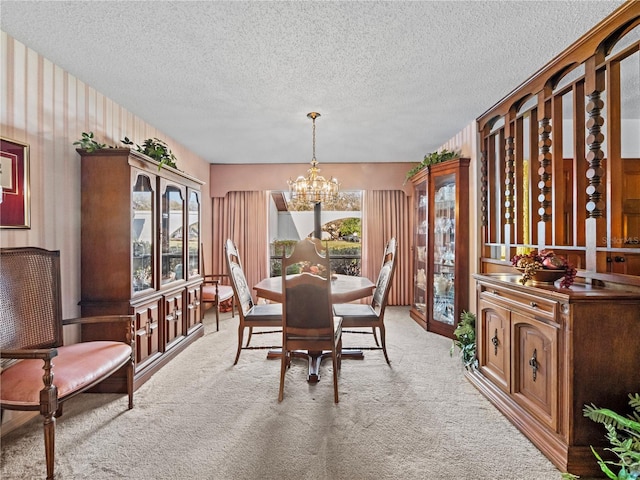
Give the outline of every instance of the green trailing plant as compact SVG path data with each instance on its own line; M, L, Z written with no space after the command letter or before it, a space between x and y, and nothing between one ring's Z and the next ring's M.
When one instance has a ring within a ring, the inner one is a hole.
M617 456L618 461L604 460L592 446L591 449L601 469L607 477L613 480L635 480L640 478L640 394L629 394L629 404L634 411L626 416L605 408L599 408L594 405L585 405L583 412L584 416L598 423L603 424L607 432L606 437L612 447L604 449ZM565 472L561 477L566 480L575 479L580 477Z
M461 358L466 370L470 370L477 367L476 348L476 315L467 311L463 311L460 316L460 319L456 328L453 333L456 338L453 341L450 351L452 357L457 346L460 351Z
M97 150L102 149L107 147L106 144L103 144L96 141L94 137L94 133L92 131L88 132L82 132L82 137L72 144L75 145L89 153L95 152Z
M159 169L166 165L171 167L176 168L177 159L165 142L157 138L149 138L144 141L142 145L135 145L137 151L146 155L159 162ZM135 144L126 136L121 140L123 144L131 146Z
M457 151L451 151L444 149L440 151L436 151L426 155L425 156L422 162L417 165L413 168L407 173L406 178L408 180L419 172L424 168L428 166L444 162L451 159L458 158L461 156L461 152Z

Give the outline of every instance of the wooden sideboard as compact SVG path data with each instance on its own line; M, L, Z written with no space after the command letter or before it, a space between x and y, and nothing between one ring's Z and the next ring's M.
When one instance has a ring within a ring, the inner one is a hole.
M468 379L524 434L562 471L584 476L602 474L589 446L607 446L604 427L582 416L584 404L592 404L625 413L628 408L628 393L640 393L640 290L598 287L580 283L566 290L551 285L525 286L519 283L520 275L506 274L476 275L478 311L477 322L477 344L478 368L467 373Z

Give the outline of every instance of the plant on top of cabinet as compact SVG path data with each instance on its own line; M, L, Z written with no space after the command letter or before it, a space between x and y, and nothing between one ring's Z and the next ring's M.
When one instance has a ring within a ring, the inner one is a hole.
M455 338L449 352L452 357L456 347L460 348L460 353L465 369L470 370L477 366L476 349L476 315L471 312L463 311L460 316L460 320L454 332Z
M164 165L176 168L176 163L177 159L164 141L154 137L145 140L142 145L135 145L138 152L142 153L159 162L159 170ZM135 144L126 136L121 140L123 144L131 146Z
M606 461L591 447L594 455L603 472L612 480L635 480L640 478L640 394L636 393L635 395L629 394L629 405L634 409L633 413L625 416L605 408L598 408L594 405L585 405L583 412L585 417L604 425L607 431L606 437L612 446L605 449L615 454L619 461ZM579 477L566 472L561 477L566 480L571 480ZM616 474L610 467L620 467L620 471Z
M82 132L82 137L77 141L72 144L77 145L81 149L91 153L97 150L102 149L107 147L106 144L102 144L96 141L94 137L94 133L92 131L88 132Z
M425 167L431 165L439 163L452 159L457 158L461 156L461 152L457 151L451 151L444 149L439 152L435 151L425 156L422 162L417 165L413 168L407 173L406 178L408 180L419 172Z

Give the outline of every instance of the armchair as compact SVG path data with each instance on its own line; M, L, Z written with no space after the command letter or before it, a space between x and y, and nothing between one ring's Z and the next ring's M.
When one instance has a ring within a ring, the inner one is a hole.
M201 270L203 278L201 302L204 304L203 309L204 314L205 308L214 307L216 316L216 331L219 331L219 316L221 303L231 300L232 304L232 317L235 317L235 300L232 286L219 283L223 279L228 279L230 275L224 274L205 274L204 248L201 244Z
M97 317L62 320L59 252L32 247L0 249L0 365L2 369L0 376L0 410L39 411L44 418L44 436L47 479L54 479L56 417L62 415L63 402L91 388L124 367L127 373L128 409L133 408L133 316L126 315ZM100 322L113 322L115 332L119 328L127 342L107 341L94 341L63 345L63 325Z

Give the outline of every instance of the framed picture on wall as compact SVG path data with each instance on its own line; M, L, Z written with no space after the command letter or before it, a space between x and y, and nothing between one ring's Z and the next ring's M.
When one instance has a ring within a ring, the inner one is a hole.
M0 189L1 193L0 202L0 228L21 228L26 229L30 228L30 197L29 174L29 145L2 137L0 137Z

